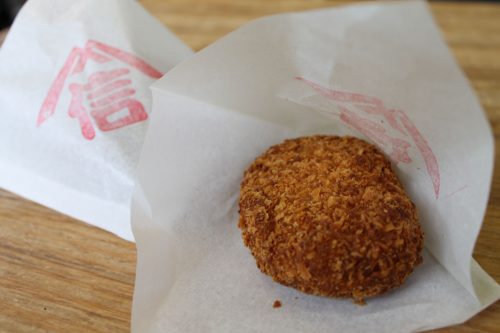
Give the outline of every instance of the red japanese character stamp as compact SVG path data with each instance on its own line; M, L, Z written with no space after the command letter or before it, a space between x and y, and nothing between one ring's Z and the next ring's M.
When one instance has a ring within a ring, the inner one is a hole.
M117 129L146 120L148 116L142 103L134 97L136 92L132 87L132 82L127 75L134 69L151 78L156 79L161 77L162 73L154 68L143 60L127 52L97 41L89 40L83 48L73 48L68 58L52 84L38 114L37 125L38 127L54 114L62 92L66 85L71 97L68 107L68 115L78 120L83 137L91 141L96 135L95 126L102 131L109 131ZM109 70L103 70L97 71L89 76L87 82L66 82L78 74L83 72L90 60L98 64L103 64L118 60L122 67Z
M390 109L386 108L381 100L377 98L355 93L334 90L323 87L313 82L298 76L296 79L302 81L312 88L322 96L333 101L340 111L339 118L343 122L367 137L388 154L392 161L396 163L411 163L412 159L409 153L409 149L414 146L420 153L425 163L427 172L432 182L436 200L439 196L440 190L440 174L437 159L428 143L417 128L403 111L395 109ZM373 120L373 117L377 117L379 122ZM391 134L391 132L397 133L398 135ZM372 116L370 120L368 116Z

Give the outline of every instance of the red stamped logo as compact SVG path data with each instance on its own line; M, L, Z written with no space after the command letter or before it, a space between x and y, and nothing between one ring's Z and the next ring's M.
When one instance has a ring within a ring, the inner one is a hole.
M89 40L83 48L73 48L68 58L52 84L38 114L37 127L42 124L53 115L64 87L67 85L71 97L68 108L68 116L78 119L82 134L85 139L92 140L96 134L94 125L101 131L109 131L117 129L146 120L148 116L142 103L134 97L136 91L132 86L132 82L127 76L132 68L151 78L158 79L163 74L154 68L143 60L127 52L97 41ZM84 70L89 61L101 64L117 61L123 66L115 69L96 71L89 76L87 82L78 82L70 80Z
M380 99L356 93L338 91L323 87L313 82L298 76L296 79L302 81L312 88L322 96L333 101L340 111L339 117L342 122L364 135L371 140L378 146L387 153L393 162L397 163L401 162L407 164L411 163L412 159L409 153L409 149L414 146L420 153L425 163L427 172L432 182L436 200L439 196L440 190L440 174L437 159L431 148L426 140L404 112L400 110L387 108ZM378 117L378 122L373 120L373 116ZM395 132L399 135L391 135L391 132ZM370 115L372 119L366 117Z

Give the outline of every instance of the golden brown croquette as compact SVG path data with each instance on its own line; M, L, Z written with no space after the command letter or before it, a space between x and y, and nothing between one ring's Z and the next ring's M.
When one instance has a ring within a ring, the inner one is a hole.
M321 136L312 136L288 140L269 148L264 154L257 158L245 172L241 186L239 203L240 215L239 225L245 245L250 249L260 270L278 282L310 294L334 297L350 297L359 302L363 302L363 298L378 295L401 285L417 265L422 262L423 233L419 224L415 206L406 194L389 161L374 145L353 137Z

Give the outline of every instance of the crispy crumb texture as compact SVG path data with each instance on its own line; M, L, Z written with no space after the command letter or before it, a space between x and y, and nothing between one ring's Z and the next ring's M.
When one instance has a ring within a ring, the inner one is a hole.
M245 245L250 249L260 270L278 282L310 294L334 297L349 297L362 304L366 297L378 295L401 285L422 260L423 233L419 224L415 206L408 197L385 156L374 146L360 139L349 137L325 136L313 136L287 140L270 148L246 170L241 184L239 205L240 213L239 225Z

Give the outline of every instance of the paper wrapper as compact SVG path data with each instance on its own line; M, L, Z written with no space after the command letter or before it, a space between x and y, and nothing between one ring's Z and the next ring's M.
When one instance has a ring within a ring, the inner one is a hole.
M491 131L475 95L443 42L424 2L414 1L363 5L262 18L246 25L182 63L153 85L153 117L138 170L139 183L133 199L132 222L138 248L138 264L132 323L133 332L413 332L464 322L500 296L499 286L472 260L472 252L482 221L488 197L493 163L493 145ZM366 306L354 305L352 301L310 296L278 284L259 271L248 249L244 247L238 227L238 195L243 173L256 156L285 139L310 134L355 135L377 144L392 161L407 191L418 207L421 223L426 232L424 260L403 286L382 296L369 299ZM272 303L280 299L283 307L273 310Z
M2 116L0 123L0 186L27 198L131 240L130 204L134 182L134 171L149 121L151 102L150 84L192 53L189 49L133 0L79 0L75 1L55 0L32 0L27 3L18 16L0 52L0 112Z

